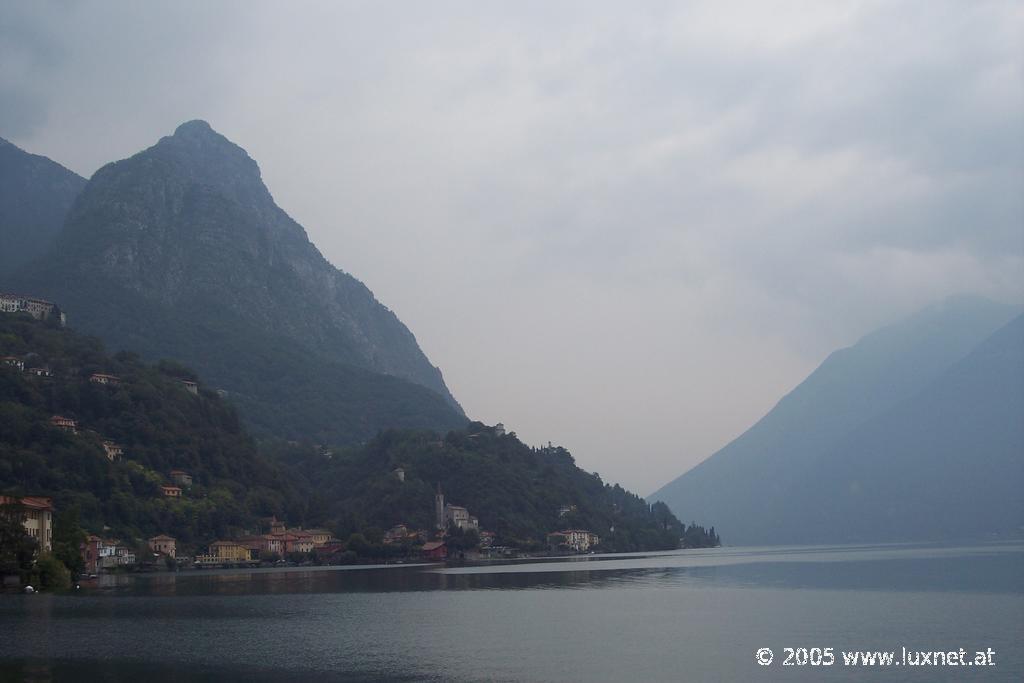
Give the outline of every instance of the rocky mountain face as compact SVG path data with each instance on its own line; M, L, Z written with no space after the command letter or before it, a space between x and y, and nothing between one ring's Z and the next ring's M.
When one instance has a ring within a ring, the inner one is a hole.
M68 215L65 227L52 251L20 273L20 287L61 303L73 326L98 335L113 347L136 350L149 357L168 357L187 362L231 394L257 431L293 438L309 437L338 442L365 439L383 427L450 428L465 424L464 414L446 387L439 370L428 362L410 331L361 282L331 265L309 240L303 228L276 205L262 181L257 164L244 151L201 121L190 121L145 151L97 170Z
M0 246L0 289L4 288L3 279L27 263L37 258L51 245L62 226L68 210L86 183L85 179L45 157L28 153L0 137Z
M986 528L992 533L1011 534L1024 518L988 513L997 498L1006 509L1005 481L1024 486L1021 468L1006 459L1007 449L1019 441L1019 431L1005 410L1019 402L1013 382L1024 388L1023 345L1014 348L1007 333L986 341L1014 315L1013 308L974 298L952 299L867 336L852 347L834 352L821 366L743 435L648 498L666 502L678 516L713 520L721 534L735 544L763 544L926 539L947 538L954 528L945 522L953 509L964 518L955 528L964 536L977 536ZM993 486L988 500L980 488L964 486L957 495L947 486L933 486L935 476L967 477L975 466L988 473L982 478ZM987 344L998 344L1002 352L978 360ZM1006 380L997 386L981 379L1002 375ZM935 448L937 436L957 448Z

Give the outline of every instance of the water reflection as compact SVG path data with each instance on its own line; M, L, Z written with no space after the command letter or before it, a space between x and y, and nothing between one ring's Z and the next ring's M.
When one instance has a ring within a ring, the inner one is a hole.
M230 570L110 577L70 594L0 595L0 680L55 681L144 679L148 681L463 680L773 680L751 658L756 647L798 645L879 648L908 644L929 647L972 645L995 648L1003 657L999 674L1024 680L1021 641L1024 622L1024 545L970 548L908 547L725 549L652 554L558 558L470 567L412 566ZM785 680L820 680L822 671L787 672ZM922 680L951 680L949 672L931 670ZM850 680L850 672L828 671L828 680Z
M83 585L82 594L144 595L162 597L212 595L475 590L590 589L708 584L738 587L817 588L855 590L1024 592L1024 544L1006 544L964 548L929 546L888 546L813 548L718 549L651 554L603 555L489 563L473 566L447 568L436 565L406 565L200 571L160 574L105 576L95 583Z

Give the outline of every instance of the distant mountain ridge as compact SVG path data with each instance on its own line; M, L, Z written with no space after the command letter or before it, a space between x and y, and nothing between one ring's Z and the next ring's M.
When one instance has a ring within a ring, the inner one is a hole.
M102 337L111 347L136 349L150 358L166 357L184 361L229 392L257 433L336 442L359 441L389 427L447 429L465 425L465 415L446 387L439 369L430 364L410 331L362 283L328 263L309 240L303 228L277 206L261 180L258 166L245 151L201 121L190 121L148 149L98 170L76 201L52 250L12 278L18 288L59 302L76 328Z
M66 214L87 181L73 172L45 157L28 153L0 137L0 247L0 277L10 274L39 256L50 247L63 225Z
M863 471L857 479L845 468L866 459L850 443L871 442L876 453L894 463L910 458L898 445L914 439L892 425L888 439L867 434L892 415L915 412L908 406L926 404L929 390L1015 314L1014 308L974 298L954 298L871 334L852 347L837 351L753 427L714 455L648 497L666 502L681 518L714 519L717 529L732 542L754 544L919 539L940 535L937 526L886 517L890 525L884 529L873 528L854 503L867 501L866 495L850 499L845 518L836 519L838 481L854 489L870 486L871 474ZM961 400L981 402L985 397L977 392ZM905 429L924 428L918 420L906 422ZM1007 426L1000 433L1012 440ZM885 477L885 467L873 476ZM915 509L913 503L900 509Z
M838 444L819 464L804 471L800 488L812 493L808 501L815 512L806 531L809 540L824 540L838 532L853 540L916 538L922 539L1012 537L1024 534L1024 314L1004 326L914 396L861 426ZM796 523L793 519L780 521L783 527Z

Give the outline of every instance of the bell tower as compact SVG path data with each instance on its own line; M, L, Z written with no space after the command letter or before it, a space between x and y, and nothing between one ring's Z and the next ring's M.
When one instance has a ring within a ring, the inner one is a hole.
M444 515L445 509L444 496L441 489L440 483L438 483L435 495L435 522L437 530L443 530L445 527L445 522Z

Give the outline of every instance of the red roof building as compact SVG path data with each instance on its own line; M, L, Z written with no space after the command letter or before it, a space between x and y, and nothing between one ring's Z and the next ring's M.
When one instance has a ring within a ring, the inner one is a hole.
M438 561L443 560L447 557L447 548L444 541L432 541L424 544L421 550L423 556L427 559Z

